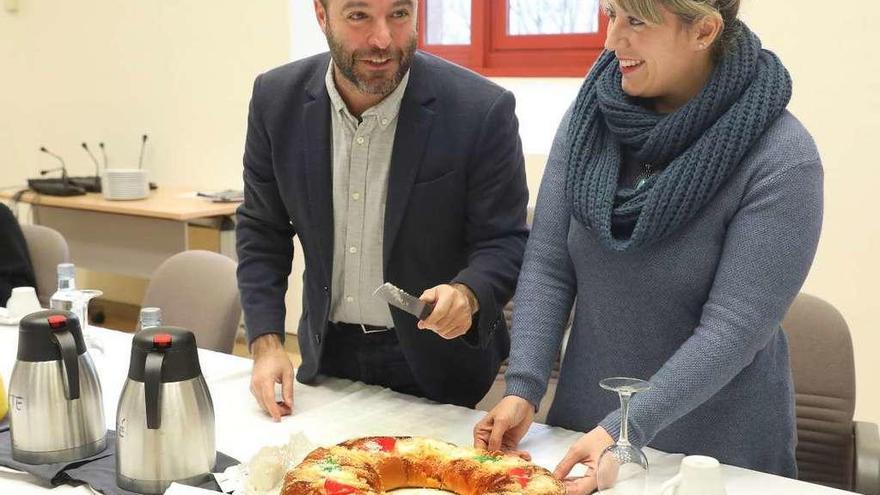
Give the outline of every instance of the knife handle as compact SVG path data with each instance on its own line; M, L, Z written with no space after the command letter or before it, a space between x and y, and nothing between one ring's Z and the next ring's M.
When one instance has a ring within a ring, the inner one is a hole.
M419 317L418 315L419 320L424 320L430 316L430 315L433 311L434 307L432 304L428 303L422 303L424 304L421 311Z

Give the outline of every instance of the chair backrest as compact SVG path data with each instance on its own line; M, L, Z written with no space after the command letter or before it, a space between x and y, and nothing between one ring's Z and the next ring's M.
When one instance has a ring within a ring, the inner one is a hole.
M236 263L228 257L209 251L191 250L176 254L165 261L155 271L149 283L143 302L143 307L157 307L161 309L163 324L182 327L194 332L198 347L228 353L232 351L241 315L241 310L236 275Z
M855 372L852 342L847 324L841 314L829 303L817 297L802 293L796 298L782 324L789 341L793 379L796 395L798 442L796 455L800 479L850 491L853 485L854 451L853 419L855 400Z
M57 288L57 265L69 261L69 249L66 241L62 235L57 231L48 227L37 225L20 225L25 239L36 279L38 299L43 307L48 307L50 298Z

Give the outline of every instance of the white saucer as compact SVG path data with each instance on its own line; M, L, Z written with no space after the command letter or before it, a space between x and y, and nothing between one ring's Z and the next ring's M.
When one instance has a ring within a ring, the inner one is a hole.
M14 318L9 316L8 311L5 307L0 307L0 325L8 325L10 326L19 324L21 317L16 317Z

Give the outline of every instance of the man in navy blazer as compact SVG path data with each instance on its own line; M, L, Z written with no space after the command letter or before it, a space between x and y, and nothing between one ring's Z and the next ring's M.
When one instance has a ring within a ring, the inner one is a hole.
M244 163L245 200L237 212L238 279L254 364L251 389L259 404L276 420L293 410L292 364L283 349L286 288L293 255L292 237L298 235L305 255L303 309L297 332L302 361L295 377L302 383L313 383L326 374L373 383L447 403L473 407L487 392L509 350L509 335L501 312L515 288L527 237L526 210L528 194L512 94L472 72L416 50L416 0L315 0L316 15L332 51L269 70L256 79L250 106ZM434 305L434 312L423 321L372 298L366 292L386 280ZM282 402L275 401L275 383L282 384Z

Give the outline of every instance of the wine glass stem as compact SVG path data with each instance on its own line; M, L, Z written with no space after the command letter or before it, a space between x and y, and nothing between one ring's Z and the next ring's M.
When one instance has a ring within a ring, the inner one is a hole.
M632 394L628 393L619 393L619 395L621 406L621 412L620 435L617 443L620 445L630 445L628 438L628 420L629 404Z

